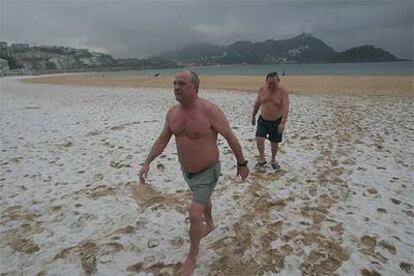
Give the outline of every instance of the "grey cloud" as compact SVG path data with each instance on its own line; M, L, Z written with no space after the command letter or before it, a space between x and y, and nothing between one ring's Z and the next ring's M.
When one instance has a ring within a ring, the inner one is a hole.
M413 58L413 4L411 0L403 1L225 1L83 1L64 0L58 1L17 1L1 0L1 39L11 42L33 42L39 44L52 44L91 48L108 52L116 57L145 57L199 42L224 45L240 40L262 41L268 39L284 39L297 35L303 31L311 32L339 51L364 44L372 44L382 47L402 58Z

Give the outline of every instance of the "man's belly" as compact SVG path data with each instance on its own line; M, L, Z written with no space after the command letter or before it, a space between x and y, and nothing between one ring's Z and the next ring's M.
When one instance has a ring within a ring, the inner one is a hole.
M178 157L182 168L187 172L196 173L212 166L218 161L219 157L219 151L217 146L216 141L200 141L194 140L187 138L180 138L176 140Z
M273 121L281 117L282 116L282 112L281 108L277 107L273 105L269 105L271 106L262 106L261 110L261 114L264 119L266 120Z

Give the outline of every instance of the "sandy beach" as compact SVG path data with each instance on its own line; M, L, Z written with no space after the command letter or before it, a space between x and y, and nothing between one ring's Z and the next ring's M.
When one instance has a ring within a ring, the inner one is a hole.
M281 85L286 87L292 94L315 95L350 95L393 96L414 97L414 76L285 76L281 78ZM41 77L27 80L33 83L55 84L89 86L126 87L143 88L141 87L164 88L171 88L174 76L116 76L103 73L101 74L96 73L92 74L77 74ZM201 76L201 89L216 89L246 91L254 92L265 83L264 77L258 76Z
M173 138L160 157L153 162L148 179L148 189L140 192L135 186L138 169L160 131L168 108L176 102L170 90L172 78L134 77L112 79L78 75L31 78L29 83L18 78L0 78L1 95L0 262L2 275L173 275L187 255L189 245L187 208L192 196L181 175ZM201 242L198 260L193 275L287 275L412 275L414 271L413 255L414 247L414 162L414 114L411 77L289 77L282 81L299 94L291 94L291 111L279 156L281 171L275 172L268 166L264 172L252 170L251 176L244 183L235 179L236 170L234 157L224 139L220 137L218 142L221 154L222 174L213 197L213 216L218 227ZM201 96L217 104L228 118L250 164L255 164L257 151L249 116L255 96L249 90L254 90L264 81L256 77L207 77L202 77Z

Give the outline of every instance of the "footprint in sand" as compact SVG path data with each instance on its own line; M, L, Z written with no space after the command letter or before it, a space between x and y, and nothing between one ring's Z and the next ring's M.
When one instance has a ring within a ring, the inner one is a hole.
M274 202L270 202L268 203L268 207L275 207L276 210L281 211L287 204L285 200L283 199L279 199Z
M373 236L364 235L366 236L362 236L360 240L362 247L361 252L367 255L373 256L374 257L376 256L375 251L375 249L377 245L377 238Z
M368 193L372 194L376 194L379 192L374 188L369 188L367 189Z
M373 237L371 236L366 235L362 237L361 238L360 240L363 245L370 248L374 249L377 243L376 238L377 237Z
M96 258L99 263L109 263L109 262L113 261L115 255L122 250L124 250L124 246L121 244L117 242L109 242L99 247L99 250L97 254L96 253Z
M410 210L403 210L404 213L408 216L412 218L414 217L414 213Z
M384 214L388 213L386 212L388 211L384 208L377 208L377 212Z
M130 272L135 272L137 273L142 272L153 273L153 275L174 276L179 269L181 265L181 263L171 264L157 263L149 267L145 267L144 268L145 264L140 262L133 265L129 266L126 270Z
M361 275L364 276L380 276L382 275L375 270L369 270L364 268L364 269L361 270Z
M74 254L79 256L81 260L81 265L86 275L89 275L97 272L96 265L96 257L98 246L94 243L89 241L85 241L76 246L66 248L60 251L59 253L55 255L54 260L63 259L69 256Z
M396 205L400 205L401 203L401 201L393 198L391 198L391 201Z
M92 189L89 193L88 191L88 196L94 199L105 196L115 195L115 189L111 187L109 187L105 185L101 185L97 187Z
M14 232L7 236L7 244L11 247L16 251L23 252L27 254L32 254L40 250L39 246L32 241L32 240L28 238L26 233L23 235L16 231L12 231Z
M165 170L165 166L161 163L158 163L156 167L157 167L158 170L162 172L163 171Z
M314 197L318 194L317 189L316 187L313 187L309 189L309 195L313 197Z
M154 248L159 246L160 242L156 239L150 239L147 243L147 247L150 248Z
M181 237L175 237L174 239L170 240L170 244L174 247L173 248L177 249L181 248L184 244L184 239Z
M402 270L407 273L414 273L414 265L409 263L401 262L400 261L400 265L399 265L401 269Z
M104 176L102 174L98 173L99 174L95 174L94 178L94 182L98 182L104 179Z
M174 207L177 211L181 212L186 209L186 202L189 200L190 194L181 194L177 195L171 194L164 194L156 190L149 185L139 185L135 182L128 182L127 184L130 188L132 192L132 197L137 201L138 205L144 209L153 205L160 206L163 208L166 206Z
M380 241L379 245L384 248L388 250L390 254L395 255L397 251L395 247L395 246L392 245L388 243L383 240L381 241Z
M122 162L124 161L110 161L110 166L114 168L119 169L125 167L133 167L129 164L126 164Z

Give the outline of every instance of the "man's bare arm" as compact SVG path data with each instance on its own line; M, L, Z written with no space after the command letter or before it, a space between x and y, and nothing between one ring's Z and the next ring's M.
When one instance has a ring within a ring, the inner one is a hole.
M243 157L242 149L238 140L234 134L225 116L220 109L216 106L211 104L209 108L209 113L210 121L212 124L214 129L226 139L237 160L237 162L241 164L241 163L245 162L244 155Z
M157 157L160 155L167 145L170 140L172 133L169 125L169 121L171 110L167 113L164 125L161 133L157 139L154 143L144 163L149 164Z
M259 89L258 94L255 101L252 114L252 118L256 118L255 117L261 105L260 98L261 89Z
M172 135L172 132L169 125L169 123L170 117L171 109L167 114L162 132L154 143L146 159L143 164L139 174L140 181L139 182L141 185L145 184L145 179L147 176L149 170L150 164L155 158L159 156L167 145Z
M260 97L261 91L261 89L259 89L258 94L255 101L253 108L252 116L251 117L251 121L252 125L255 125L256 121L256 115L261 105Z
M282 108L283 110L281 123L284 127L285 125L288 117L290 102L289 104L289 100L288 91L284 89L283 88L282 104Z

